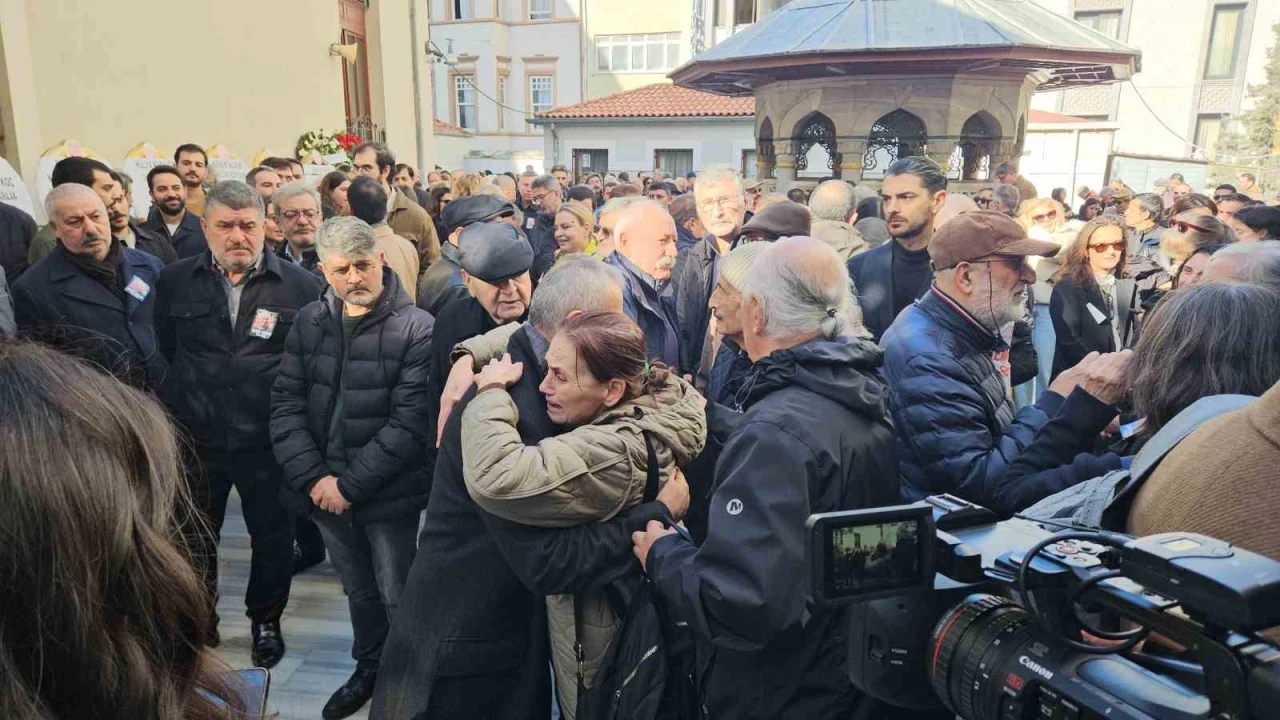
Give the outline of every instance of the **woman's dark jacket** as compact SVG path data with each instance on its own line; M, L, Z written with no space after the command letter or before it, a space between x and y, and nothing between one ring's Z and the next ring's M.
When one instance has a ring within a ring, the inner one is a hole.
M1110 310L1101 290L1096 285L1087 289L1070 277L1062 277L1054 286L1050 302L1050 313L1056 337L1056 344L1052 367L1052 377L1077 364L1091 352L1109 353L1118 350L1113 332L1114 323L1121 322L1120 333L1123 341L1126 329L1123 318L1127 318L1130 298L1133 287L1132 281L1118 280L1116 288L1117 309ZM1090 305L1106 318L1100 324L1089 309Z

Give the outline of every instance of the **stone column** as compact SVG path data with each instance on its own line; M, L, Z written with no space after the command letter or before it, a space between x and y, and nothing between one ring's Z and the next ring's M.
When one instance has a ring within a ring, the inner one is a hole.
M776 180L776 191L784 193L788 191L792 186L795 180L795 175L796 171L795 167L796 159L794 155L788 154L778 154L775 158Z
M837 151L841 157L839 177L843 180L855 183L861 181L864 164L864 157L867 147L867 140L863 137L837 140Z

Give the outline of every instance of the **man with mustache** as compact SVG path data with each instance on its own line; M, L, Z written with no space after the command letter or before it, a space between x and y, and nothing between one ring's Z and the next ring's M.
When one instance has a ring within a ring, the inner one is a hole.
M178 169L171 166L161 165L153 168L148 172L147 181L153 205L150 215L142 227L163 235L168 239L180 259L196 256L206 251L207 245L203 226L197 212L187 207L188 189ZM203 190L200 201L203 205Z
M120 191L119 184L112 170L100 161L84 157L71 157L60 160L54 167L51 178L53 188L69 183L74 183L90 187L97 193L106 207L110 207L115 197ZM58 244L54 225L50 222L38 232L32 240L27 250L27 265L34 265L49 255Z
M396 275L386 264L373 228L356 217L337 217L323 223L315 244L329 291L324 298L303 308L287 339L272 397L271 434L275 455L285 474L284 503L316 522L348 597L354 640L355 673L332 695L321 715L330 720L354 714L372 696L382 648L415 552L419 513L426 507L430 484L426 463L428 398L426 394L434 320L428 312L416 308Z
M978 211L957 216L940 226L927 249L935 278L925 295L903 311L883 335L884 373L891 390L889 402L896 432L903 501L912 502L946 492L1009 516L1064 488L1119 468L1122 460L1114 454L1096 456L1085 454L1117 412L1115 405L1125 397L1124 370L1132 353L1091 354L1076 366L1061 373L1035 403L1015 411L1011 390L1010 343L1013 323L1024 315L1027 293L1037 277L1026 258L1055 255L1061 250L1056 243L1030 239L1016 221L996 211Z
M153 315L155 288L163 264L151 255L127 248L112 235L106 207L96 190L78 183L67 183L54 188L46 198L45 207L58 242L48 256L27 270L13 286L13 304L18 332L84 358L126 382L145 389L153 388L164 375L164 360L158 351Z
M202 215L205 202L205 185L208 175L208 158L204 150L198 145L188 143L178 146L174 155L174 164L181 174L182 183L186 189L186 194L185 198L187 206L197 217Z
M270 669L286 652L279 621L288 600L294 561L292 516L281 503L282 472L273 455L269 431L271 390L287 337L300 309L320 297L323 285L318 277L264 250L265 237L264 210L259 193L241 181L223 181L209 191L202 222L208 238L207 250L167 267L156 286L156 325L161 351L171 364L161 395L174 417L191 438L193 492L214 534L210 543L203 532L193 532L194 556L203 572L211 607L217 607L217 543L232 486L241 499L252 550L245 605L252 624L252 662ZM207 642L212 647L220 642L215 623Z
M319 194L316 190L301 182L292 182L281 186L271 198L275 213L275 220L282 233L285 242L280 246L279 256L318 276L323 277L318 265L319 260L316 250L317 235L323 219Z
M934 233L934 216L946 205L946 175L935 162L925 157L914 156L897 160L888 169L881 191L884 215L892 241L849 259L847 266L854 283L866 327L877 342L900 312L927 291L933 279L928 248Z
M618 268L624 276L624 312L636 322L644 332L649 358L661 361L671 368L679 367L680 347L672 287L669 281L677 259L676 228L674 221L664 206L653 200L643 199L631 204L619 218L615 233L616 251L604 261Z

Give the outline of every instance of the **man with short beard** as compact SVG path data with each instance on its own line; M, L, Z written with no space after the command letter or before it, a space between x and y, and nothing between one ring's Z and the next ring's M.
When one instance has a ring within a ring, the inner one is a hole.
M188 143L181 145L175 150L174 159L174 165L180 173L180 177L186 190L185 197L186 206L198 217L202 215L205 201L205 190L204 185L208 176L208 161L207 154L200 146Z
M320 297L323 285L316 276L265 251L264 208L259 194L242 181L223 181L209 191L202 223L208 236L207 250L167 267L157 282L155 318L160 349L171 364L161 394L176 421L190 437L194 472L193 490L213 536L191 530L196 564L203 572L211 609L216 607L218 588L217 545L231 488L237 488L251 541L250 571L245 600L251 624L252 662L270 669L286 652L279 622L288 600L294 561L292 517L279 500L283 474L272 453L269 430L270 396L287 336L301 308ZM220 643L215 617L207 643L212 647Z
M284 503L315 520L348 597L356 670L323 707L322 717L331 720L352 715L372 696L382 648L415 552L419 513L426 507L430 483L425 462L428 439L426 386L428 382L433 318L415 307L393 271L384 264L372 227L355 217L337 217L323 223L315 245L330 293L302 309L287 339L272 397L271 433L275 456L285 473Z
M178 170L171 166L157 166L148 171L147 180L153 205L149 218L143 225L147 229L163 234L171 244L180 260L202 254L207 248L203 225L199 217L187 207L186 199L188 190Z
M958 215L940 227L927 249L936 277L927 294L899 315L880 341L885 353L883 372L890 386L890 405L898 438L898 456L904 502L915 502L930 495L950 493L1008 516L1059 490L1121 467L1120 457L1084 455L1117 412L1115 404L1124 398L1123 372L1132 352L1092 355L1059 375L1035 403L1015 412L1011 393L1010 329L1024 315L1027 292L1037 278L1026 257L1055 255L1061 250L1056 243L1030 239L1016 221L998 212L982 211Z
M123 381L144 389L153 389L164 376L165 361L158 350L153 315L156 282L163 265L153 256L128 248L111 235L108 212L100 197L91 187L69 182L51 190L44 204L59 243L47 257L24 272L12 288L13 310L19 332L89 361Z
M669 367L676 367L681 359L679 335L672 305L672 288L669 280L677 258L675 222L662 204L645 198L630 205L619 218L615 234L616 251L604 260L621 271L625 280L624 291L624 313L633 319L644 333L647 352L650 358L662 361Z
M108 207L108 211L112 234L128 248L134 249L150 254L161 260L165 266L177 261L178 257L173 245L163 236L134 222L130 215L131 204L128 195L121 192L116 195Z

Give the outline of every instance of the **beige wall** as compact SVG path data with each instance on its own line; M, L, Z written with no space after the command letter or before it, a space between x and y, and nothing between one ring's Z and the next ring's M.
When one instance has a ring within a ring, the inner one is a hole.
M223 0L219 2L156 3L131 0L86 3L80 0L18 0L25 3L29 24L31 65L35 75L42 146L73 137L115 163L137 142L148 141L168 150L183 142L222 143L247 162L262 145L280 153L292 150L300 133L319 127L336 130L345 124L340 59L328 55L328 44L339 37L337 4L310 0Z
M371 98L373 118L386 132L386 143L395 153L399 162L430 168L434 163L435 148L430 97L431 66L426 61L425 47L428 37L428 21L425 3L419 3L415 19L418 27L418 48L414 48L410 20L410 0L373 0L369 13L367 28L370 51L369 65ZM419 64L419 93L421 112L415 115L413 64ZM417 122L423 125L422 138L426 151L424 156L418 155Z
M640 2L612 2L588 3L586 15L587 31L586 66L588 98L593 98L656 83L667 82L666 72L644 73L625 72L617 73L600 73L596 71L595 40L596 35L608 35L681 32L681 62L686 62L690 56L691 0L644 0Z

